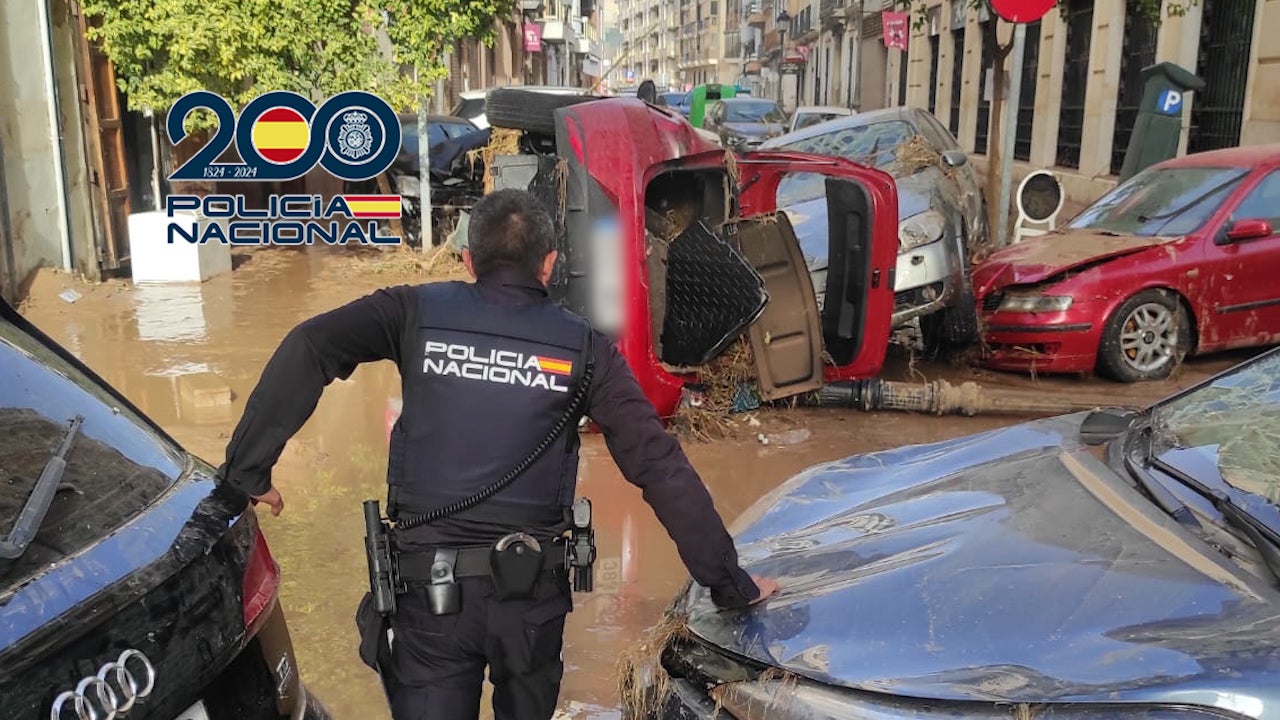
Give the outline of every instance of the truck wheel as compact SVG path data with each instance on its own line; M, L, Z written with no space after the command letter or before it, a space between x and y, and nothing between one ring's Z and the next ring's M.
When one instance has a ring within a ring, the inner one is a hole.
M490 91L485 102L485 111L488 122L492 127L517 130L555 136L555 127L554 111L560 108L600 99L594 96L563 95L543 93L515 88L497 88Z
M1167 378L1183 360L1191 348L1191 330L1187 314L1178 298L1168 290L1154 289L1141 292L1126 300L1107 321L1099 346L1098 365L1099 372L1120 382L1134 382Z

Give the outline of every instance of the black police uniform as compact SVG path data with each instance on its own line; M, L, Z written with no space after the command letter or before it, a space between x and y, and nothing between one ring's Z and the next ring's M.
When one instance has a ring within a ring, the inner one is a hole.
M271 470L287 441L312 414L324 386L337 377L347 378L359 363L390 358L401 370L404 410L392 433L387 475L401 516L435 509L471 495L513 469L547 433L566 408L582 371L587 341L596 364L585 412L603 431L608 448L627 480L638 486L674 541L694 580L710 588L713 601L725 608L746 606L760 591L739 565L736 551L707 491L675 439L668 434L613 342L555 303L536 280L512 271L500 271L473 284L451 283L387 288L295 327L268 362L228 446L222 476L255 496L271 487ZM531 599L498 600L492 579L459 561L462 604L457 614L431 615L424 584L412 582L392 618L392 710L395 718L477 718L485 667L493 684L496 719L548 719L554 714L563 668L561 653L565 617L572 607L568 578L562 570L544 572ZM441 548L483 548L517 530L549 544L567 529L566 507L574 499L579 445L576 432L568 431L508 488L472 509L405 532L397 544L413 556Z

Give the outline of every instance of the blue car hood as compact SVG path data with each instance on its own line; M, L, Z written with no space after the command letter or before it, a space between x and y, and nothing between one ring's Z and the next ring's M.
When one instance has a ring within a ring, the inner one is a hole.
M824 683L920 698L1022 702L1128 700L1210 703L1236 687L1255 693L1274 685L1280 645L1280 595L1177 524L1081 445L1077 438L1081 414L1033 422L948 442L856 457L809 469L758 502L734 526L742 562L751 572L778 579L782 590L761 608L717 612L704 588L693 584L682 602L692 633L714 646Z

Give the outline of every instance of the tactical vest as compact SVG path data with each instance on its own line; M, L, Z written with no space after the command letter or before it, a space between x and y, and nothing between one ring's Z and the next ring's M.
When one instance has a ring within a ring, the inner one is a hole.
M513 306L496 306L480 298L476 286L461 282L428 284L418 288L417 329L401 360L403 410L391 433L387 476L401 517L433 510L467 498L503 477L534 451L567 409L583 370L584 349L589 339L587 323L549 299ZM575 418L549 449L510 485L481 504L454 517L524 525L555 523L574 500L579 442Z

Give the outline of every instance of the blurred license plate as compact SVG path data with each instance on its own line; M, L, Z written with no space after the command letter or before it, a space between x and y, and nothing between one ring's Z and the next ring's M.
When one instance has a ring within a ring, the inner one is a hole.
M202 701L198 701L173 720L210 720L206 707Z

